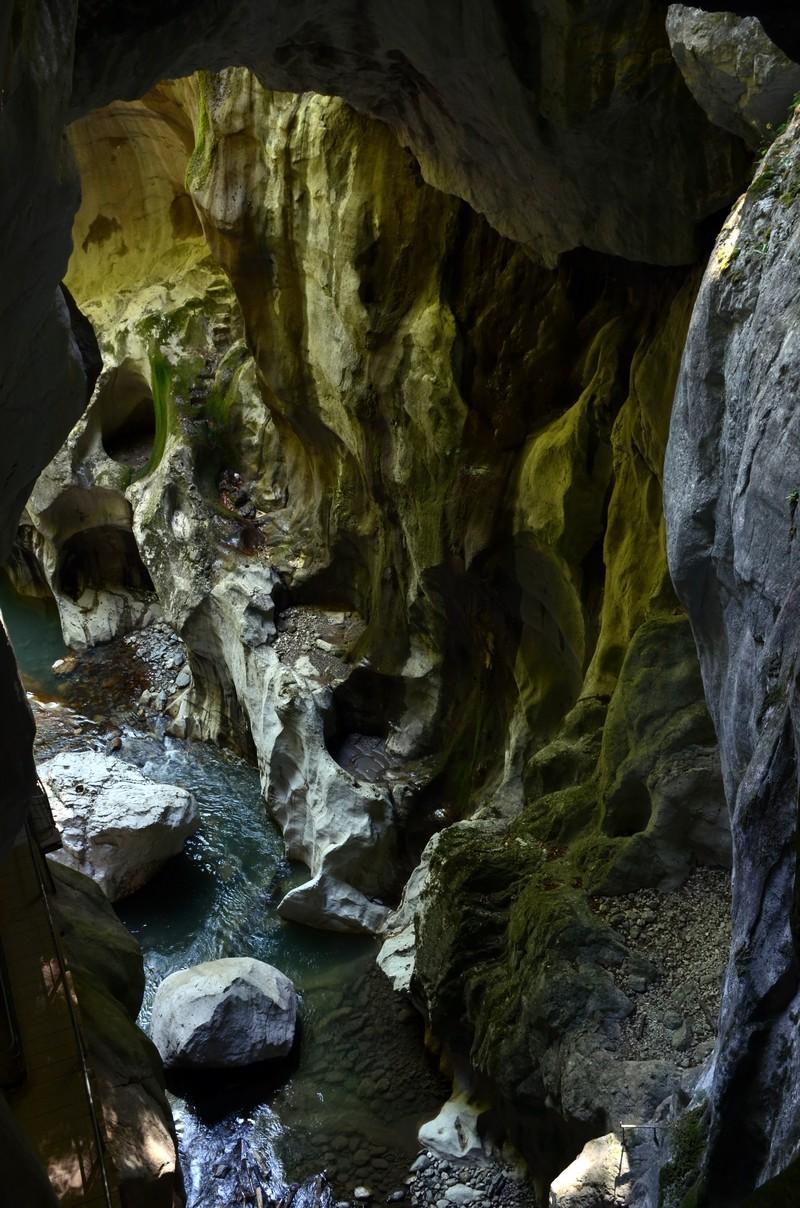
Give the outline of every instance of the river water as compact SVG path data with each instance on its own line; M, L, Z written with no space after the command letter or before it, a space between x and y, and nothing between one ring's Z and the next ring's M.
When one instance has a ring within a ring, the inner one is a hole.
M297 1181L326 1168L338 1197L350 1199L356 1185L367 1184L382 1198L400 1186L417 1151L416 1133L420 1123L436 1113L448 1088L423 1051L421 1023L411 1008L392 991L374 964L376 944L370 939L317 931L280 920L275 908L282 895L303 873L286 862L282 838L266 814L256 769L239 758L208 744L188 743L147 733L134 723L135 686L114 680L115 651L111 648L87 656L85 677L58 679L50 665L65 654L54 606L19 598L0 576L0 603L29 692L76 711L77 747L103 741L104 716L94 724L80 721L80 713L97 714L97 700L124 697L121 756L140 767L153 780L179 784L195 793L201 818L201 829L146 887L116 905L119 916L143 946L147 987L139 1023L146 1031L155 988L167 974L200 961L243 954L274 964L292 978L301 996L301 1025L298 1049L288 1062L231 1076L216 1074L169 1082L170 1095L179 1135L189 1208L206 1208L229 1203L231 1155L241 1146L263 1156L277 1180Z

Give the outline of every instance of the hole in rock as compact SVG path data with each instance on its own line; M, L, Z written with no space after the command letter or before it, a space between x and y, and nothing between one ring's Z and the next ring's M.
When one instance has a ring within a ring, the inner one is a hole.
M131 362L125 361L110 375L98 400L98 407L103 448L109 457L136 470L144 469L152 455L156 434L156 417L152 393L146 379Z
M369 668L358 667L333 693L333 708L327 720L326 746L338 764L360 779L371 781L381 780L397 759L387 749L387 741L394 723L402 714L404 695L403 682L399 678L382 675Z
M603 821L603 830L610 837L629 837L645 830L652 814L652 803L646 787L641 782L630 782L622 785L606 802Z
M60 550L57 578L58 589L75 602L87 590L153 592L154 588L149 574L141 559L133 534L129 530L108 525L102 525L73 534L64 543Z

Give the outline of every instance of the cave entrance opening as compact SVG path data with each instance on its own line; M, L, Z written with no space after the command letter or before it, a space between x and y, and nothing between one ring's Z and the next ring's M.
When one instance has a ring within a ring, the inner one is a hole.
M76 603L87 590L155 593L152 581L139 553L133 533L129 530L111 525L101 525L74 533L60 548L57 585L60 592Z
M152 391L148 382L132 361L126 360L110 373L97 400L103 449L111 459L136 471L144 470L152 458L156 436L156 414Z

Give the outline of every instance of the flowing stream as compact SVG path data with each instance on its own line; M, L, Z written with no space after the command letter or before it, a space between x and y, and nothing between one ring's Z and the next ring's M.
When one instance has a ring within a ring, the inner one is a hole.
M301 996L301 1027L297 1050L287 1062L234 1075L217 1074L170 1080L169 1089L179 1135L189 1208L227 1204L232 1156L241 1149L263 1155L276 1180L298 1181L326 1168L337 1198L351 1199L356 1185L367 1184L381 1199L400 1186L417 1151L418 1124L436 1113L448 1089L424 1053L420 1018L390 987L374 964L376 944L370 939L317 931L280 920L275 905L301 872L286 861L282 838L266 814L256 770L243 760L208 744L188 743L144 732L134 724L134 695L124 680L116 686L105 661L102 693L127 694L129 720L123 720L120 756L139 766L151 779L182 785L195 793L201 816L201 829L146 887L117 905L118 915L143 945L147 987L139 1023L146 1031L156 986L168 973L217 956L249 955L275 965L292 978ZM14 643L26 686L38 699L63 700L78 714L96 715L96 698L74 681L58 679L50 670L52 662L65 654L54 606L20 598L0 579L0 605ZM103 717L87 723L75 748L102 735Z

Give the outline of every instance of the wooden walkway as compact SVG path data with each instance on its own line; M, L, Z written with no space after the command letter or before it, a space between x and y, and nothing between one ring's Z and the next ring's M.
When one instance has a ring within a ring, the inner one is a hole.
M0 932L25 1063L26 1079L16 1088L6 1092L11 1111L33 1145L47 1171L59 1201L67 1208L80 1205L89 1208L118 1208L120 1201L116 1187L105 1182L114 1176L107 1158L103 1164L97 1140L97 1121L93 1116L78 1020L78 1007L70 974L62 964L60 946L52 927L45 896L40 889L41 877L46 875L43 858L23 834L0 869Z

